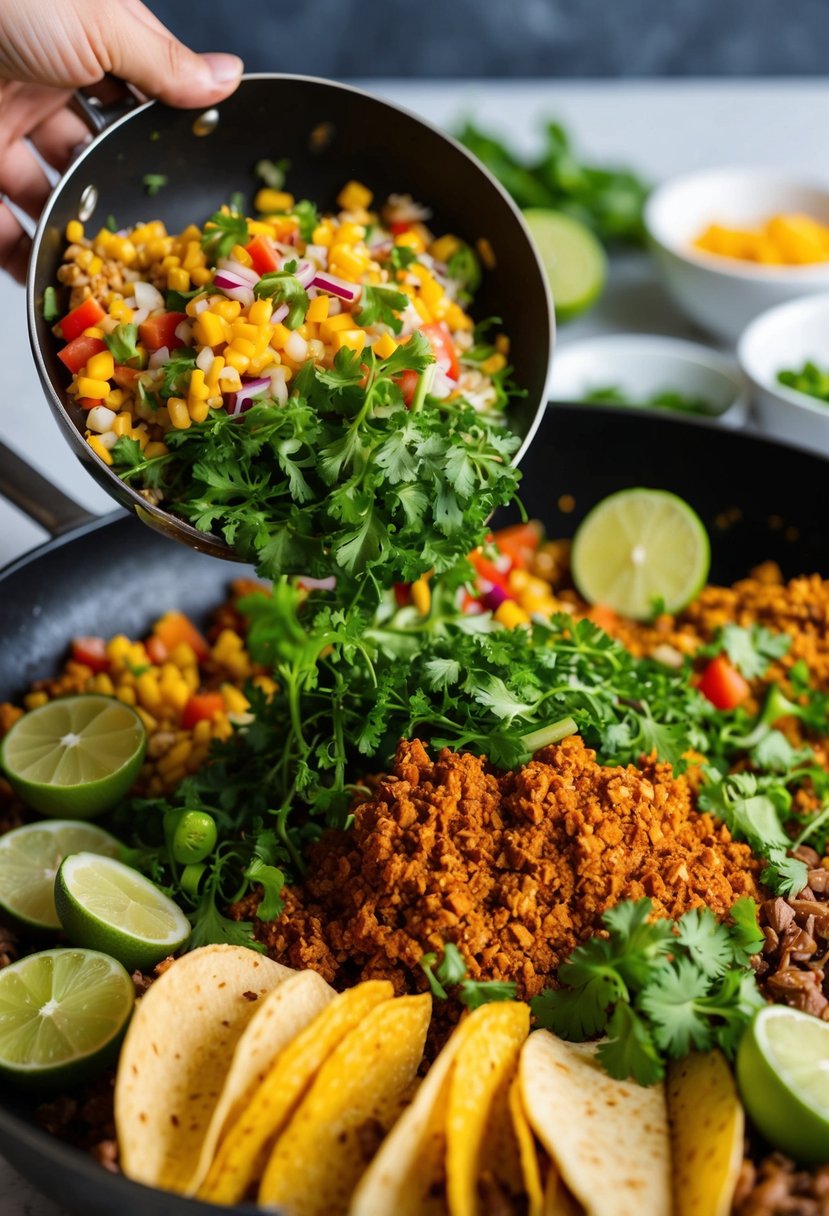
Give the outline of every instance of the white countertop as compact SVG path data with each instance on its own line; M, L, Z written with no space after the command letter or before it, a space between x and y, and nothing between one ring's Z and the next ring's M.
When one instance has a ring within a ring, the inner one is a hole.
M812 80L716 82L680 80L644 82L518 82L408 83L375 81L366 85L441 125L453 128L467 115L507 137L517 148L531 150L546 117L563 121L584 157L630 166L655 181L680 172L716 165L747 164L791 170L811 180L829 179L824 153L825 133L829 128L829 86ZM42 395L28 347L22 289L0 277L0 362L3 390L0 396L0 436L92 512L106 512L113 505L79 465L61 436ZM559 331L561 345L596 332L654 332L701 339L666 300L644 255L628 255L614 261L606 294L594 312ZM64 1216L57 1207L41 1197L0 1160L0 1210L4 1216ZM7 504L0 503L0 566L41 542L46 535Z

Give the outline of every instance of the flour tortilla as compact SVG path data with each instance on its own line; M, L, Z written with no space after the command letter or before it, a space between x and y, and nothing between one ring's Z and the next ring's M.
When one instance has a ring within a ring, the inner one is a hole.
M543 1029L533 1033L522 1047L519 1072L523 1103L533 1130L551 1157L569 1191L589 1216L663 1216L671 1211L671 1157L664 1086L641 1087L634 1082L613 1080L602 1069L597 1058L598 1044L575 1044L562 1041Z
M209 945L179 957L151 986L139 1002L121 1051L115 1090L115 1119L122 1171L128 1178L165 1190L186 1193L198 1166L202 1142L218 1102L237 1043L264 997L295 973L251 949L229 945Z
M708 1053L695 1053L669 1065L666 1089L674 1165L674 1216L729 1216L743 1160L744 1136L744 1113L737 1094L733 1073L721 1052L713 1051Z
M222 1091L203 1142L199 1163L189 1187L189 1194L195 1194L206 1177L224 1134L238 1120L280 1052L310 1023L335 996L334 990L313 970L294 973L281 983L257 1004L254 1014L238 1041Z

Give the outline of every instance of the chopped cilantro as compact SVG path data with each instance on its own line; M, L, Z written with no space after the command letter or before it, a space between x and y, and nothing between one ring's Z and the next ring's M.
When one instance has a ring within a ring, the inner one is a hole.
M309 298L305 289L293 273L287 269L268 273L261 277L254 287L254 293L258 298L267 297L273 300L275 306L288 305L288 311L283 324L291 330L297 329L303 322L309 305Z
M319 222L318 211L310 200L304 199L296 202L290 212L299 220L299 230L302 240L306 242L312 242L313 233Z
M409 300L407 296L391 287L365 285L362 290L360 310L355 314L355 319L359 325L366 327L379 322L388 325L396 335L402 330L402 322L397 314L407 307Z
M701 649L700 655L712 657L724 651L734 666L749 680L764 676L770 664L787 653L791 645L791 637L785 633L774 633L765 627L755 623L749 629L730 622L719 630L713 641Z
M152 197L156 196L160 191L164 187L168 184L168 176L161 174L150 173L145 175L141 180L147 194Z
M162 367L162 384L160 394L163 399L185 395L190 376L195 366L198 353L195 348L187 347L172 351L168 360Z
M122 365L137 357L139 352L137 350L138 327L131 323L121 323L112 331L104 336L104 341L107 347L112 354L116 364Z
M211 216L204 226L201 241L202 248L214 264L220 258L229 256L232 249L236 244L245 245L249 239L247 222L243 216L234 212L228 213L219 210Z
M290 160L284 159L277 162L264 158L256 162L254 169L255 174L263 181L266 186L277 191L282 190L285 184L286 175L290 167Z
M395 245L392 249L389 256L389 261L393 270L397 272L404 271L415 261L417 256L415 251L411 246L399 245Z

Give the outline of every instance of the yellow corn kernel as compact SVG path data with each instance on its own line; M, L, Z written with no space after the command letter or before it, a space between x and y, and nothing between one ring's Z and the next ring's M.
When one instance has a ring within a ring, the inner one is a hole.
M84 239L84 228L82 223L77 220L72 220L67 223L65 231L65 238L68 243L72 244L76 244L80 242Z
M187 243L185 256L182 261L183 268L188 271L197 266L204 265L206 259L199 240L194 240Z
M329 222L323 221L313 230L312 237L312 244L327 247L331 246L333 234L333 228Z
M87 438L87 442L92 450L103 460L106 465L113 465L113 459L109 451L101 441L100 436L96 435L91 435Z
M240 317L232 323L231 329L235 345L235 340L241 338L255 343L259 335L259 326L253 324ZM253 353L248 352L243 349L243 353Z
M180 741L173 746L162 758L159 762L157 767L160 772L169 771L170 768L174 768L186 762L190 754L192 747L192 741L188 738Z
M276 231L272 222L264 220L248 220L248 232L251 237L261 235L273 239L276 235Z
M129 238L123 237L114 236L108 244L107 252L110 257L128 266L132 265L136 261L137 251L134 244Z
M360 243L365 238L366 230L363 225L351 222L343 222L339 226L336 232L337 244L355 245Z
M431 591L427 580L424 576L414 582L411 587L411 594L413 605L421 616L428 616L431 606Z
M208 400L209 392L205 382L205 374L200 368L196 367L191 373L188 388L188 402Z
M368 258L352 251L347 245L338 244L332 247L330 255L330 263L334 273L338 273L347 278L352 277L355 281L359 279L367 268Z
M105 403L108 407L118 411L125 402L127 395L123 389L112 389L108 394Z
M326 320L328 316L330 303L330 299L327 295L321 294L316 297L310 302L309 307L306 313L306 322L319 323Z
M132 309L127 306L123 298L116 298L109 306L108 311L110 316L119 321L126 324L131 322L134 314Z
M515 628L520 625L525 625L530 623L530 617L515 601L505 600L497 609L494 614L494 619L507 629Z
M161 707L162 699L157 675L154 668L152 671L144 672L136 677L136 692L138 700L143 707L150 712L154 713Z
M265 187L259 190L254 197L254 207L258 212L263 213L287 211L294 206L294 197L288 192Z
M214 737L222 741L229 739L233 733L233 728L226 714L221 713L215 716L213 724L213 731Z
M456 331L461 330L470 331L474 328L474 324L471 318L456 304L453 301L446 310L445 319L451 331Z
M353 350L358 354L362 353L365 346L367 335L365 330L357 328L352 329L345 329L335 332L333 340L336 351L345 348Z
M202 232L200 228L194 224L190 224L179 236L179 240L186 243L194 241L199 242L201 238Z
M496 353L480 363L479 368L485 375L491 376L501 371L506 365L506 360L503 354Z
M104 673L98 673L91 682L91 690L102 695L113 696L115 691L112 681L108 674Z
M425 250L425 243L419 233L413 229L409 229L408 231L401 233L395 237L395 245L411 248L417 253L423 253Z
M412 302L415 309L425 324L429 324L433 322L434 318L431 311L421 297L415 297Z
M324 341L332 341L334 333L339 330L352 328L354 324L353 318L351 314L347 312L342 312L330 317L320 323L320 335Z
M180 642L175 647L169 656L169 661L180 670L197 665L197 658L191 646L186 642Z
M209 370L206 375L205 382L212 396L218 391L219 374L226 366L223 356L215 356L213 362Z
M116 698L123 703L135 707L136 705L136 694L134 688L126 685L119 687L115 693Z
M122 634L119 634L112 637L106 645L105 651L107 659L115 666L123 666L127 660L130 650L132 644L129 638Z
M178 672L175 677L162 679L161 689L164 700L180 714L190 697L192 691Z
M494 345L497 352L505 356L509 356L510 344L510 338L505 334L498 334L495 339Z
M308 357L316 363L322 362L325 357L326 351L324 343L320 340L316 338L311 338L308 342L308 349L307 351Z
M168 400L167 406L171 422L174 428L183 430L189 428L191 424L191 418L185 401L180 398L173 397Z
M167 454L169 450L165 443L157 441L149 442L144 450L144 454L147 459L153 459Z
M355 180L349 180L336 198L338 203L343 210L352 210L370 207L373 200L373 193L363 184Z
M168 254L162 259L161 266L162 269L168 271L181 265L181 260L179 257L172 254Z
M390 357L398 347L398 343L388 334L383 334L373 345L374 354L381 359L386 359Z
M212 279L213 272L205 266L198 266L191 269L190 276L192 283L194 287L202 287L209 283Z
M212 737L212 731L211 722L207 719L201 719L195 725L192 731L193 740L197 743L208 743Z
M210 408L207 400L201 400L188 403L188 410L191 420L195 423L200 423L205 421L209 413Z
M460 240L455 236L451 234L446 234L433 242L429 251L432 257L437 261L446 263L461 246Z
M291 335L291 331L280 322L273 327L273 332L270 343L273 348L278 351L283 350L286 343Z
M104 350L90 357L86 365L86 377L90 377L95 380L104 381L111 379L114 374L114 360L112 355L109 350Z
M230 256L233 260L246 267L252 267L253 262L251 256L244 246L238 244L232 247Z
M256 687L260 689L269 697L273 696L277 690L277 685L270 677L263 675L259 675L254 678L253 683Z
M496 257L492 246L487 238L483 237L476 242L476 249L481 260L485 268L489 270L494 270L497 263Z
M83 336L88 337L93 337L99 339L103 339L104 335L104 331L98 326L91 326L83 331Z
M136 711L144 726L148 734L153 734L158 728L158 720L154 717L141 706L135 705Z
M206 309L196 318L194 326L194 335L198 345L214 347L229 341L229 328L226 322L221 317Z
M32 710L38 708L48 703L49 698L45 692L40 691L28 694L24 698L24 705L27 710Z
M229 683L225 683L220 686L220 690L225 700L225 708L228 712L235 713L244 713L250 708L250 704L248 700L240 690L235 686Z
M78 396L102 400L107 396L110 390L110 385L108 381L86 376L79 376L76 382Z
M241 312L241 304L239 301L221 297L214 297L211 299L210 310L228 322L232 322L238 317Z
M265 351L255 356L250 360L248 370L250 374L258 375L266 368L278 362L279 358L278 354L274 350L266 349Z
M248 318L251 325L258 327L268 325L273 311L273 305L270 299L263 298L254 301L248 310Z
M237 371L240 375L247 371L250 363L250 356L232 347L228 347L225 352L226 362L227 366Z
M132 415L128 412L123 412L117 415L112 427L113 432L120 437L130 435L132 430Z
M181 267L174 267L169 270L167 277L168 287L172 290L182 292L190 291L191 277L188 271Z

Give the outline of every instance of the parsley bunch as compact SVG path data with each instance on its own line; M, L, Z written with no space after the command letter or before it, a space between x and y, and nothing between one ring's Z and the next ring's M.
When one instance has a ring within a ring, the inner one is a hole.
M728 925L719 923L708 908L689 910L677 922L648 920L653 908L649 899L621 902L603 916L607 937L594 937L576 949L557 974L562 988L547 990L530 1003L537 1024L575 1042L607 1034L597 1053L607 1072L618 1079L633 1078L642 1085L651 1085L664 1077L666 1058L682 1058L692 1050L707 1051L716 1045L732 1058L741 1035L756 1008L763 1004L749 960L764 945L753 901L746 898L735 902Z

